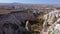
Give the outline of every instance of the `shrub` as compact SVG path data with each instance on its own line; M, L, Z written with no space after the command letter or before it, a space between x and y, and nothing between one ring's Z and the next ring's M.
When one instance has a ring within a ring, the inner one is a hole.
M45 19L41 18L39 20L38 18L38 23L39 21L38 25L41 26L43 25L44 20Z
M37 24L33 24L31 27L31 34L37 34L33 31L36 29L40 26L43 26L44 19L42 18L38 18L37 21L38 19L38 23Z

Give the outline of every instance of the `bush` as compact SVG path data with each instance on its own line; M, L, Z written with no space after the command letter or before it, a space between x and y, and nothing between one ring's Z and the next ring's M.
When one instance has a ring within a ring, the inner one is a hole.
M31 27L31 34L35 34L34 29L38 28L38 25L37 24L33 24Z
M41 26L43 25L44 20L45 19L41 18L39 20L38 18L38 23L39 21L38 25Z
M44 19L42 18L36 20L38 20L38 23L37 24L33 24L31 27L31 34L36 34L34 31L35 28L36 30L39 26L43 26Z
M31 26L31 30L34 31L34 29L38 28L38 26L39 25L35 24Z

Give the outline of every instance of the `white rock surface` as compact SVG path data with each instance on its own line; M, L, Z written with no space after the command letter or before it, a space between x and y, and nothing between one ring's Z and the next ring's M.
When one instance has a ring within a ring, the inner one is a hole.
M56 11L51 11L51 12L45 15L44 16L45 21L44 22L43 27L43 31L47 33L45 34L60 34L60 10L54 10ZM49 25L51 26L48 26ZM45 30L47 31L44 31ZM44 33L43 32L43 34L44 34Z

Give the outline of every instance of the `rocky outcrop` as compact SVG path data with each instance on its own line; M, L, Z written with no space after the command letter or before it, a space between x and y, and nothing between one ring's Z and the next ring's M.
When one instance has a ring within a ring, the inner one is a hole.
M3 15L0 15L0 34L29 34L30 28L27 29L27 28L24 28L29 26L30 27L28 24L29 22L30 24L34 23L34 21L36 21L36 19L33 14L30 13L28 14L27 12L11 12L12 13L6 14L6 15L4 14ZM26 24L26 22L27 20L30 21ZM29 29L29 31L27 31ZM25 26L26 25L26 26Z
M60 34L60 18L58 18L56 22L47 28L46 34Z
M58 24L57 24L59 22L60 19L59 18L60 18L60 10L54 10L54 11L48 13L48 14L44 15L44 19L45 19L44 24L43 24L43 30L45 33L42 33L45 34L46 33L46 34L53 34L53 31L55 34L58 34L58 32L55 33L56 30L54 31L55 28ZM56 23L56 24L55 23ZM49 26L48 26L49 25ZM55 25L56 25L56 26Z

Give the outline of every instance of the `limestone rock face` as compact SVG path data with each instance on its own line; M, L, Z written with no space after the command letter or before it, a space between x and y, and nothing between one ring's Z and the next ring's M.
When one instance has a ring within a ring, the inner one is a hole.
M44 20L43 28L43 32L44 32L47 34L59 34L60 32L60 26L59 28L60 24L60 10L54 10L56 11L52 11L45 15L44 16L45 22ZM43 33L43 34L44 34L45 33Z
M60 18L58 18L56 22L47 29L47 34L60 34Z

